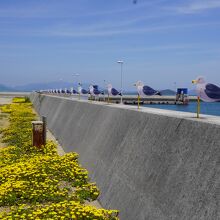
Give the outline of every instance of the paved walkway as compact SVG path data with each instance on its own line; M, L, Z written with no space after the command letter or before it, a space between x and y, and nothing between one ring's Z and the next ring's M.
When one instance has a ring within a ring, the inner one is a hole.
M0 97L0 105L10 104L12 102L12 98L10 97Z
M4 113L1 112L1 109L0 111L0 129L7 127L8 123L9 125L8 118L8 114ZM0 97L0 107L1 105L10 104L12 102L12 98L8 97L10 98L6 98ZM4 144L2 141L2 134L0 134L0 148L7 146L5 142Z

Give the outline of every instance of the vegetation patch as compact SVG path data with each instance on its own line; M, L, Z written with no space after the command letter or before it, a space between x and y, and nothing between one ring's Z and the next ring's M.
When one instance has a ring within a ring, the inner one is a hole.
M112 210L98 209L86 203L96 200L99 194L96 184L89 181L87 170L80 166L78 162L78 154L72 152L60 157L57 152L57 146L51 141L41 148L31 147L31 140L32 133L31 128L31 121L35 120L36 116L33 112L31 103L26 98L15 98L12 104L1 107L1 111L9 114L9 120L10 124L8 127L1 130L3 140L10 146L0 149L0 219L77 219L118 220L118 210Z

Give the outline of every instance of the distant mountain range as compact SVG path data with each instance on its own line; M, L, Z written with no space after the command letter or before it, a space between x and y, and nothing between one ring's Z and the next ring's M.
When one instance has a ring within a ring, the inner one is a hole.
M0 84L0 92L28 92L35 91L52 89L69 88L73 87L75 88L77 87L77 83L73 83L65 82L57 81L59 82L40 83L36 83L28 84L20 86L16 86L12 87L6 86L2 84ZM176 94L176 92L172 90L168 89L163 89L165 90L160 90L161 94L165 96L171 96ZM130 95L134 95L138 93L135 91L125 91L124 94ZM193 96L197 94L196 93L195 90L190 90L188 94ZM84 88L88 88L90 84L86 83L82 85ZM100 89L102 89L101 87Z
M17 90L13 88L0 84L0 92L16 92Z
M75 88L77 87L77 83L62 82L58 81L58 82L41 83L35 83L19 86L13 87L17 90L27 92L43 90L53 89L68 88L74 87ZM89 86L89 84L85 84L83 85L85 88Z
M19 92L19 91L26 92L37 91L42 90L55 89L66 88L77 87L77 83L73 83L63 82L58 81L58 82L40 83L34 83L18 86L11 87L0 84L0 92L9 92L7 91L16 92L16 91ZM87 88L88 86L89 88L89 84L83 84L83 87Z
M172 90L168 89L164 89L166 90L162 90L160 91L162 95L167 96L171 96L176 95L176 92Z

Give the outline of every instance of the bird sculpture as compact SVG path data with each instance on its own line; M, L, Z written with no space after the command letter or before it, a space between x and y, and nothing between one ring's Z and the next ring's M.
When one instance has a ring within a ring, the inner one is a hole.
M119 91L114 88L113 88L111 84L109 84L107 85L108 95L111 96L115 96L120 95L121 96L122 95Z
M196 84L196 92L198 97L205 102L219 102L220 100L220 87L219 87L216 85L210 83L206 83L204 78L202 77L197 77L197 79L192 81L193 84Z
M78 93L72 86L70 89L70 94L78 94Z
M201 77L197 77L197 79L192 81L193 84L196 84L197 102L197 118L199 118L200 110L200 99L204 101L205 102L219 102L220 100L220 89L219 87L215 85L210 83L206 83L204 78L200 76Z
M80 84L79 82L78 91L79 96L78 96L80 100L82 94L83 95L89 94L89 91L86 90L82 88L81 82Z
M160 95L162 94L158 91L157 91L150 87L146 85L144 85L142 81L139 81L133 85L137 87L137 89L139 96L143 97L144 96L159 95Z
M79 94L84 95L88 94L90 92L88 91L84 89L83 89L81 84L79 84L78 91Z
M89 91L92 96L96 96L94 97L101 95L99 94L103 94L104 93L99 90L97 85L90 85L89 87Z
M97 85L90 85L89 88L89 93L91 97L90 98L92 101L92 96L96 98L97 96L98 98L100 94L104 94L104 92L102 92L99 90Z
M71 94L71 91L68 89L66 89L66 94Z
M133 85L137 87L138 97L138 109L140 109L140 97L148 96L157 95L161 95L161 93L146 85L144 85L142 81L139 81Z
M108 97L108 103L110 103L110 96L115 96L119 95L122 96L121 92L120 92L114 88L113 88L111 84L109 84L107 85Z

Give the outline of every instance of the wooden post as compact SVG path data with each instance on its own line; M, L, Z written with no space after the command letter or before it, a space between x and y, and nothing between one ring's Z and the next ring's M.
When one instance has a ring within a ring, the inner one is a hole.
M108 105L110 102L110 97L108 93Z
M45 141L44 135L43 122L41 121L32 121L32 145L37 147L40 148L43 144L44 146L44 139Z

